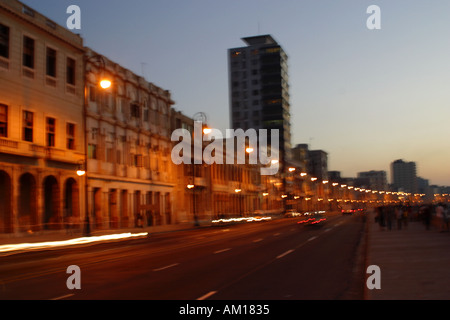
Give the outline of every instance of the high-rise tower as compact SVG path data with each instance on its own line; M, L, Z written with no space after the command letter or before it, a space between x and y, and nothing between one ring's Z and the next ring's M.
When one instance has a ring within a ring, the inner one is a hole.
M280 139L279 143L281 160L290 158L291 143L289 89L288 78L288 57L279 44L269 34L259 36L241 38L248 46L244 47L228 49L229 71L229 84L231 124L233 129L268 129L270 135L270 129L279 129Z

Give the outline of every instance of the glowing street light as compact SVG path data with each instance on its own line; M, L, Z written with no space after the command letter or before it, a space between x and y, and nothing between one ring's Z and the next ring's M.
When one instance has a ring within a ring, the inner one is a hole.
M100 87L103 89L109 89L111 87L112 83L111 81L107 79L104 79L100 81Z

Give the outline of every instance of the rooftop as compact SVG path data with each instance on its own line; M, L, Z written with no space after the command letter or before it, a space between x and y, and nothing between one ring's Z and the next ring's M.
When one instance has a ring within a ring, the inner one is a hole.
M246 44L250 46L255 45L273 44L277 45L278 44L273 38L271 35L261 35L257 36L247 37L242 38L242 39Z

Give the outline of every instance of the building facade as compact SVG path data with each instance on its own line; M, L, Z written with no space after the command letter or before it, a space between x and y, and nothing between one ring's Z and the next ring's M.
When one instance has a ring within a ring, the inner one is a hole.
M358 174L358 178L363 179L368 179L368 183L367 187L373 190L387 190L387 176L386 171L382 171L370 170L372 171L363 172L359 172Z
M80 191L82 182L76 173L79 162L84 160L83 111L83 42L81 38L65 29L18 1L10 0L0 0L0 212L0 233L16 234L63 228L67 217L80 217L80 203L82 196Z
M87 151L88 207L90 222L95 228L122 228L176 223L178 218L173 210L173 192L175 183L171 158L170 121L172 101L170 92L154 85L105 57L86 48L86 86L87 90L86 105L86 121ZM111 88L104 90L97 85L103 77L113 82Z

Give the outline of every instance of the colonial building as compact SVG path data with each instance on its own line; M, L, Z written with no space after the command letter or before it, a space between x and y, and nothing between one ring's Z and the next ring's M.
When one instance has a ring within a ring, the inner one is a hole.
M87 149L88 207L90 222L95 228L118 228L170 224L177 221L173 208L173 192L175 184L171 159L170 122L171 107L174 103L169 92L160 88L105 57L87 48L86 53L86 80L87 92L86 103ZM110 89L102 89L97 85L103 77L111 81L112 85Z
M81 38L18 1L12 0L0 0L0 234L17 234L52 229L62 229L67 217L80 217L80 205L81 198L80 185L83 181L76 174L78 164L84 159L83 104L83 42Z

